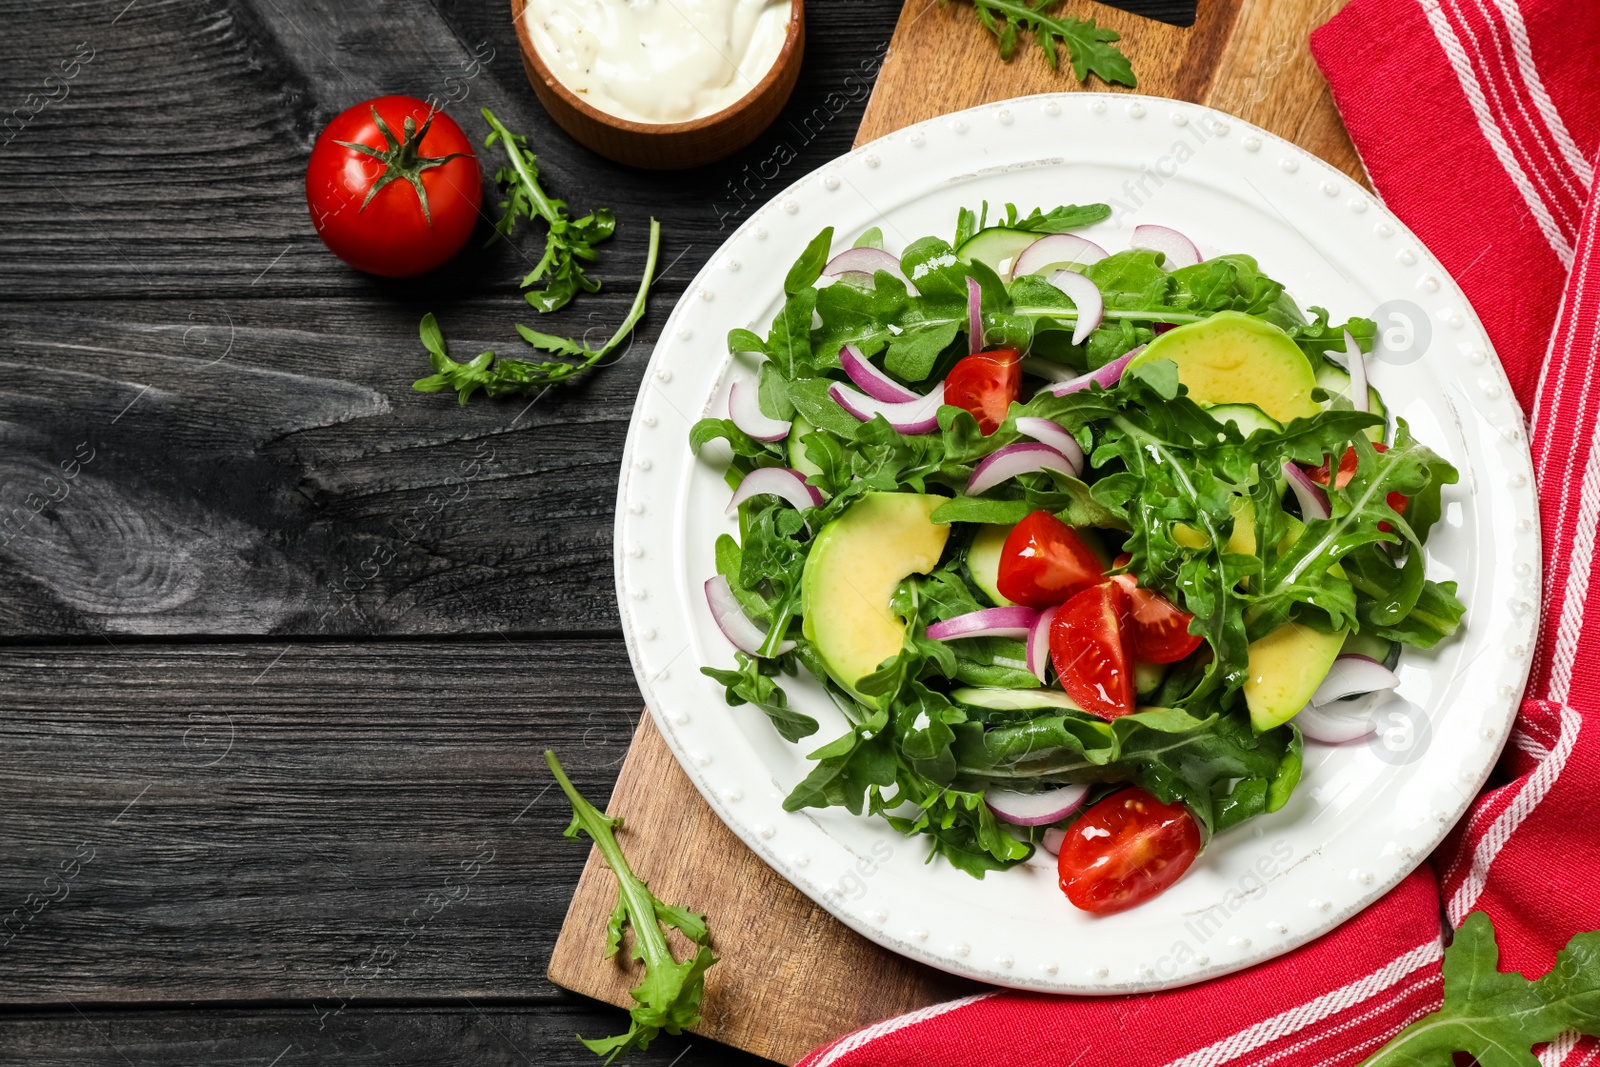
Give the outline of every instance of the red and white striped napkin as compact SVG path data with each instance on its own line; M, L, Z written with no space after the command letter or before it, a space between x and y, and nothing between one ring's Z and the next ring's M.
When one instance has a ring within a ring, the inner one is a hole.
M1488 911L1498 931L1503 968L1540 976L1574 932L1600 928L1600 842L1592 811L1600 780L1600 580L1591 585L1600 498L1600 198L1591 197L1600 131L1600 89L1592 72L1600 49L1600 4L1593 0L1354 0L1310 41L1376 190L1460 282L1490 334L1529 422L1544 541L1543 615L1533 671L1496 786L1485 792L1432 860L1358 917L1318 941L1253 969L1189 988L1125 998L1065 998L1002 991L942 1004L847 1035L809 1055L801 1067L1025 1067L1341 1067L1358 1063L1409 1022L1438 1008L1441 996L1439 910L1456 926L1473 909ZM1540 1054L1542 1067L1600 1066L1600 1042L1564 1035Z

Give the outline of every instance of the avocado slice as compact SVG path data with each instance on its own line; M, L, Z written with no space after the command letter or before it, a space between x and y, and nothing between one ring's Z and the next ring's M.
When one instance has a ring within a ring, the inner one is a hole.
M983 524L975 536L968 550L967 557L968 570L975 585L997 606L1011 606L1014 602L1002 595L998 589L998 569L1003 547L1012 527L998 524Z
M1165 359L1174 362L1191 398L1203 406L1251 404L1282 425L1298 417L1310 417L1321 410L1311 395L1317 384L1313 368L1301 349L1281 328L1241 312L1224 311L1196 323L1181 326L1158 336L1128 364L1130 368Z
M1345 641L1345 631L1325 633L1291 621L1253 642L1249 646L1248 676L1243 688L1253 727L1259 732L1281 726L1301 710L1328 674Z
M804 636L814 644L833 678L852 693L856 682L899 653L904 642L905 621L891 612L888 604L899 583L912 573L925 573L937 566L949 534L949 526L932 523L928 517L946 498L931 495L869 492L821 530L806 560L801 585Z

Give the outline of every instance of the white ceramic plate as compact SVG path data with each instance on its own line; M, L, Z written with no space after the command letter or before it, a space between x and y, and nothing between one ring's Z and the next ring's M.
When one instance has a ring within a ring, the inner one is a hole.
M1066 993L1115 993L1177 986L1258 963L1327 932L1378 898L1425 858L1476 795L1503 745L1528 668L1538 596L1539 536L1524 425L1488 339L1456 284L1414 236L1362 188L1301 149L1229 116L1190 104L1138 96L1073 93L1009 100L919 124L867 145L802 178L752 215L711 258L670 317L652 357L627 439L617 507L615 562L621 618L635 672L663 735L702 795L745 843L793 884L861 934L901 954L990 983ZM1084 233L1112 251L1127 247L1134 224L1168 223L1194 238L1204 254L1249 252L1303 304L1327 305L1337 322L1398 297L1414 302L1431 322L1432 345L1409 365L1374 360L1372 380L1416 434L1462 470L1428 550L1430 577L1457 580L1468 614L1463 632L1432 655L1408 651L1400 661L1401 696L1423 711L1410 736L1399 718L1377 743L1307 748L1304 779L1286 809L1218 836L1179 884L1145 906L1098 919L1071 908L1059 891L1049 855L979 881L940 862L925 864L925 844L838 809L784 813L780 801L809 770L804 754L847 729L845 720L810 679L786 683L792 703L822 721L822 732L798 746L784 743L757 709L728 707L701 665L731 666L734 651L714 625L702 592L718 533L735 531L720 463L691 457L685 435L703 414L724 415L729 381L754 376L754 364L728 355L723 339L734 326L764 331L780 304L784 274L810 237L832 224L838 250L875 224L895 253L922 234L952 234L959 206L1111 202L1118 214Z

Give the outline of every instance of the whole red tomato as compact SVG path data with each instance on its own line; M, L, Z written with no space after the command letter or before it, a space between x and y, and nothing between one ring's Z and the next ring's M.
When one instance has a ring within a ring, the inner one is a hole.
M1005 420L1010 404L1019 398L1021 377L1019 354L1015 349L998 349L971 355L960 360L947 375L944 385L945 403L960 407L974 415L984 436L994 433Z
M1124 910L1154 897L1174 883L1187 870L1200 851L1201 835L1193 817L1181 803L1164 804L1142 789L1130 787L1099 801L1066 831L1058 859L1059 884L1071 903L1082 910L1101 914Z
M481 172L470 141L454 121L417 98L387 95L352 107L332 120L315 142L306 174L306 196L317 233L333 253L360 270L387 277L410 277L435 269L459 251L475 228L481 203Z

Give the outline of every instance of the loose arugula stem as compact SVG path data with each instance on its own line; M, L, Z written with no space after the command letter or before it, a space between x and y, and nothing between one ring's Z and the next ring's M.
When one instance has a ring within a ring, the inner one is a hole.
M420 392L436 392L448 388L455 390L462 406L481 388L489 397L525 393L576 377L596 365L628 336L645 312L658 258L660 225L652 218L646 265L633 303L626 317L603 347L590 349L576 341L548 334L517 324L518 335L536 348L561 356L574 357L579 361L549 360L536 362L496 358L492 350L483 352L467 363L459 363L449 358L441 330L432 314L424 315L419 332L435 373L414 382L413 388Z
M606 959L618 952L625 923L634 931L633 957L643 962L643 976L631 993L635 1001L628 1032L605 1039L580 1039L589 1049L611 1061L626 1052L645 1049L662 1030L675 1035L699 1022L705 970L718 961L709 948L709 932L702 915L662 902L632 870L612 832L623 820L605 815L579 794L565 773L553 751L544 753L549 767L573 808L574 817L564 833L575 841L580 831L591 839L618 882L618 901L609 919ZM669 948L662 923L677 929L697 947L695 954L682 962L676 959Z
M557 208L540 186L536 174L531 171L522 151L518 147L519 137L511 133L489 109L485 108L480 111L491 129L498 137L537 214L549 223L564 221L565 212Z

